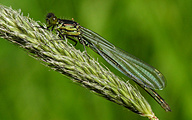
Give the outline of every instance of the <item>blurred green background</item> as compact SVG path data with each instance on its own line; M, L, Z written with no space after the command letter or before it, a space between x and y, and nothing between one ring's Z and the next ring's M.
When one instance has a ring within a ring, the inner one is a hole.
M115 45L136 56L157 68L164 74L167 80L167 87L161 91L157 91L170 105L172 112L166 112L145 92L141 90L142 94L146 97L157 117L162 120L192 120L192 114L192 53L192 4L192 0L103 0L41 0L1 0L1 4L8 6L12 6L13 9L21 9L25 16L29 14L31 18L37 21L45 22L45 17L48 12L53 12L57 17L69 19L73 18L83 26L92 30L98 33ZM12 44L6 40L0 38L0 120L146 120L147 118L141 117L131 112L126 109L92 93L88 90L74 83L68 78L46 67L36 60L28 56L27 52ZM103 63L111 69L115 74L128 79L108 64L100 57L87 48L87 51L95 58L99 57L99 61ZM83 50L82 44L78 44L77 49Z

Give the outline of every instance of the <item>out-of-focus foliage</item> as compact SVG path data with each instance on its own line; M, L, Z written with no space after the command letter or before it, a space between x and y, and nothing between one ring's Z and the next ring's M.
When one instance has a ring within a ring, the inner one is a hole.
M41 0L34 1L30 0L1 0L2 5L11 6L15 9L21 9L25 15L29 15L36 20L44 22L45 17L48 12L53 12L57 17L69 19L73 18L83 26L88 28L98 33L115 45L136 56L157 68L164 74L167 80L167 87L163 90L158 92L170 105L172 112L166 112L149 96L143 90L142 93L146 97L158 118L169 120L187 120L192 119L192 98L191 94L192 88L192 73L192 64L191 60L192 56L192 17L191 13L192 9L192 1L188 0L157 0L159 1L150 0L146 1L142 0L123 0L119 1L115 0L60 0L56 1L52 0L47 1ZM124 108L95 95L82 87L74 84L67 78L58 73L47 68L29 56L24 51L4 40L0 38L0 67L0 120L61 120L118 120L116 119L126 120L147 119L128 111ZM121 76L121 74L111 67L100 57L87 48L88 53L97 58L117 74ZM78 44L76 48L83 50L82 44Z

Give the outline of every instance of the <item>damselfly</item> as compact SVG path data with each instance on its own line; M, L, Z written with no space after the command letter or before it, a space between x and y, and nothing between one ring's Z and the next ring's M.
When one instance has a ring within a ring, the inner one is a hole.
M153 90L157 89L163 89L165 86L165 79L163 75L160 71L144 62L143 61L124 51L116 47L105 39L96 33L90 30L79 25L80 24L72 20L58 19L53 13L49 13L46 17L47 29L51 28L52 32L54 30L58 32L61 39L68 38L72 40L77 44L77 40L78 41L85 46L89 47L101 56L110 64L118 70L130 78L140 86L154 98L166 111L171 111L169 105L163 100L164 99Z

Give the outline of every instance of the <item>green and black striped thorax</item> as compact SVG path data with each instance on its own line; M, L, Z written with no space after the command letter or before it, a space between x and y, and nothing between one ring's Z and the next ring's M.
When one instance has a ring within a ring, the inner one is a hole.
M52 32L54 30L58 32L59 33L59 37L62 39L68 38L73 41L75 42L75 43L74 47L77 43L77 41L78 41L85 46L90 46L91 44L83 35L82 33L84 32L81 30L85 28L81 26L80 27L79 23L78 23L73 20L69 20L57 18L53 13L48 13L46 17L47 29L51 28Z
M48 13L46 17L46 22L48 26L47 28L51 28L51 30L55 30L58 31L61 36L65 35L72 36L77 36L81 34L80 31L80 25L76 22L72 20L60 19L56 17L53 13Z

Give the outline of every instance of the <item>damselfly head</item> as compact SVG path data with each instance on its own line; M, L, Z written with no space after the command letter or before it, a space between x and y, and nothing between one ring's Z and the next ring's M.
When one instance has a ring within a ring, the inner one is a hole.
M48 13L46 17L46 21L47 25L55 25L57 22L57 17L52 13Z

